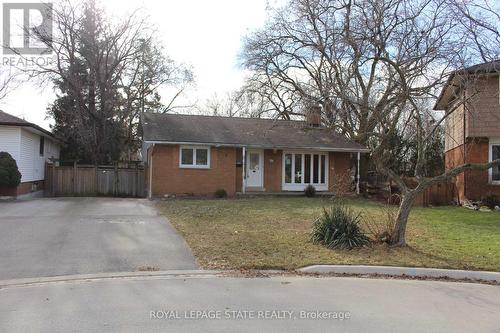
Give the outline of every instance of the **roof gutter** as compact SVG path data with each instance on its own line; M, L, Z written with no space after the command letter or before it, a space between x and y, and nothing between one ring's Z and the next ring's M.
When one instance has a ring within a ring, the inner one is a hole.
M242 148L244 147L249 148L272 149L297 149L325 151L338 152L352 152L367 153L371 150L367 148L358 148L360 149L352 148L337 148L319 147L315 147L293 146L294 147L287 146L283 146L275 145L277 146L267 145L260 145L238 144L227 143L191 142L162 141L152 141L146 140L143 142L150 144L158 144L181 145L203 145L221 147L233 147Z

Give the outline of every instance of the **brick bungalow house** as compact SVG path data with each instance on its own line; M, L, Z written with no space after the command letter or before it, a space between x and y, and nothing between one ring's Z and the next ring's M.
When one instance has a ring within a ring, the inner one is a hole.
M224 189L230 197L237 193L256 192L274 193L292 191L303 191L308 184L312 184L318 191L335 192L340 180L349 177L350 182L353 178L355 167L359 168L359 158L361 153L368 152L368 149L337 134L326 128L319 126L319 115L317 111L307 113L306 121L302 121L186 115L145 113L141 120L143 140L143 158L147 164L147 185L149 197L157 197L174 194L179 195L213 195L217 189Z
M44 189L45 169L45 163L51 158L59 159L60 146L61 142L55 138L53 134L37 125L24 120L4 112L0 110L0 151L9 153L15 160L21 175L21 184L15 188L0 188L0 196L18 196L40 191Z
M446 115L445 122L445 166L448 170L465 163L485 163L500 158L500 60L477 65L454 72L449 78L435 105L434 110L444 110ZM478 200L484 195L489 192L500 194L500 166L484 171L468 171L458 176L454 181L459 201L468 200Z

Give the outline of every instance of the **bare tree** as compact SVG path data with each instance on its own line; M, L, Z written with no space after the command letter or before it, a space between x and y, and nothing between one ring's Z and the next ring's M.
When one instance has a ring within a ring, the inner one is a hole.
M69 144L63 152L66 156L98 163L108 162L130 156L138 145L137 126L140 113L147 111L166 111L172 109L185 87L192 82L192 74L189 69L176 63L164 55L164 51L156 37L156 32L139 9L124 19L109 19L96 1L89 1L83 4L76 4L68 0L63 0L53 6L53 15L54 34L50 37L42 31L34 31L35 36L50 50L55 60L55 64L38 64L30 73L32 77L55 85L58 98L48 110L49 114L55 119L55 131L66 140ZM177 87L178 90L166 105L162 103L158 90L162 86Z
M500 160L484 164L465 164L432 178L425 178L424 167L431 137L450 113L430 126L427 120L436 118L425 101L434 100L451 73L473 62L498 59L500 50L498 26L495 22L495 11L483 6L471 6L467 3L449 0L292 0L283 7L274 9L265 27L248 36L242 56L243 64L254 73L253 80L262 86L262 91L278 91L281 95L288 94L297 100L320 105L323 111L322 117L325 124L372 149L371 157L379 172L387 176L401 188L402 198L391 240L393 245L405 246L405 234L409 213L418 195L435 183L446 181L466 170L490 168L500 164ZM391 169L389 161L393 156L392 139L397 133L411 131L416 144L416 163L413 172L418 184L415 188L408 186L401 175ZM480 77L482 73L467 73L464 86L457 90L457 94L472 86L472 77Z
M224 97L220 97L216 92L208 99L203 107L198 109L202 113L207 113L214 116L221 116L232 117L239 116L241 111L239 107L237 97L234 93L227 92Z
M9 66L4 66L0 68L0 101L4 99L11 91L18 87L19 83L18 79L20 73L13 68Z
M228 92L222 97L216 93L211 96L202 107L198 107L197 110L202 113L216 116L237 117L248 117L253 118L268 117L289 119L291 112L276 112L272 102L263 94L261 90L250 87L248 80L243 87L237 90Z

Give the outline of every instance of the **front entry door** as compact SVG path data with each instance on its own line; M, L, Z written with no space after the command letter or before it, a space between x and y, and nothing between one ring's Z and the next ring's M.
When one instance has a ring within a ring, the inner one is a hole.
M263 187L263 152L260 150L248 150L247 155L247 159L246 163L247 167L246 174L246 187Z

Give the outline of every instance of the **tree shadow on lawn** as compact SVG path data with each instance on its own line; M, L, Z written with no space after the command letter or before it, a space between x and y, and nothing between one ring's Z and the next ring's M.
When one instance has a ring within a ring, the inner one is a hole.
M426 260L431 260L438 263L440 268L459 268L467 270L478 268L468 264L461 261L442 256L424 251L411 246L406 246L405 249L417 257L422 257L428 259ZM432 267L427 265L426 267Z

